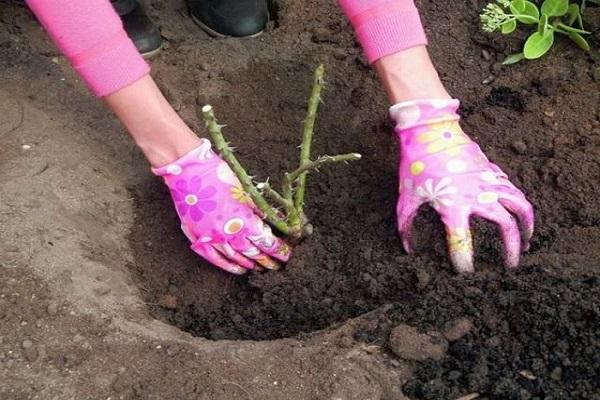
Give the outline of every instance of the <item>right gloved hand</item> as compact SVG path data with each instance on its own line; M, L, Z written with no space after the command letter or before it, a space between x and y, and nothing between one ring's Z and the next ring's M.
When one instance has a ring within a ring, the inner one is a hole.
M409 101L392 106L389 112L397 124L396 129L401 144L399 174L400 194L397 207L398 227L406 251L410 252L410 231L413 220L421 204L428 203L437 211L446 227L450 259L458 272L473 272L473 246L469 223L470 216L481 217L496 223L504 242L506 267L516 268L522 250L527 250L534 228L534 215L533 208L521 191L512 184L505 173L497 166L489 161L477 144L464 133L459 125L458 100L435 99ZM519 218L523 234L522 238L515 218L512 214Z
M285 242L273 235L269 226L265 224L255 211L255 206L226 162L212 151L210 142L203 138L201 145L180 158L162 167L152 169L153 173L162 177L169 189L181 222L181 228L192 244L191 248L209 262L229 272L236 274L243 274L255 267L256 263L268 269L277 269L279 265L277 260L286 262L291 254L291 249Z

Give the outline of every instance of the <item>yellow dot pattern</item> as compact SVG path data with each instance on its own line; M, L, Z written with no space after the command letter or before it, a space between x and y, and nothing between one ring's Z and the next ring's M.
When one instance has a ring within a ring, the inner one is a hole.
M424 163L421 161L414 161L410 166L410 171L412 175L417 176L421 174L425 169L425 163Z

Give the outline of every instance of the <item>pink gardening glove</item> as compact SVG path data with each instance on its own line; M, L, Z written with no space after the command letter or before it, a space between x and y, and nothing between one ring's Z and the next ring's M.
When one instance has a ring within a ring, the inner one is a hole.
M458 272L473 272L473 246L469 223L470 216L478 216L497 223L505 246L505 264L510 268L517 267L521 251L527 250L534 227L534 217L533 208L521 191L513 185L499 167L489 161L478 146L462 130L459 124L459 116L456 112L459 106L459 100L417 100L396 104L390 108L390 114L397 124L395 130L400 140L399 197L397 208L398 228L406 251L410 253L410 231L412 222L420 206L426 202L437 211L446 227L450 259ZM523 233L523 241L518 226L511 213L518 217Z
M165 166L151 170L154 174L162 176L170 190L176 209L181 221L181 228L192 244L190 248L211 263L231 273L242 274L256 267L255 262L268 269L277 269L279 265L273 258L286 262L290 256L290 247L284 242L273 235L270 228L255 214L255 207L250 198L243 190L239 181L226 163L212 151L210 142L206 139L202 139L202 144L179 159Z

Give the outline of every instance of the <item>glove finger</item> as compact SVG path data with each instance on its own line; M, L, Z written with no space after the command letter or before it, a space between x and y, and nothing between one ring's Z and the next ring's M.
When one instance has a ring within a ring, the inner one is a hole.
M504 259L505 265L509 268L515 268L518 266L521 250L521 235L515 218L498 203L496 203L488 208L479 208L473 211L475 215L496 223L500 232L502 240L504 244Z
M250 257L251 258L257 262L263 267L270 270L278 270L281 268L281 264L272 258L267 255L263 253L259 253L259 255Z
M411 245L411 232L412 224L421 204L416 201L404 201L401 197L397 204L397 228L405 251L408 255L412 252Z
M232 248L231 244L225 243L220 244L213 244L213 247L226 257L235 263L247 269L254 269L255 265L252 261Z
M256 233L248 236L247 239L265 254L283 262L287 262L291 255L291 247L284 241L273 234L270 227L261 221L257 221L259 222Z
M265 268L272 270L278 270L281 266L278 262L262 252L248 240L246 238L238 244L234 245L235 249L246 257L255 261Z
M205 243L195 242L191 247L194 251L206 260L212 264L226 271L237 275L241 275L245 274L248 270L230 261L221 255L212 245Z
M501 205L513 214L517 216L522 229L523 235L522 241L523 243L523 251L527 251L529 248L529 243L533 234L535 221L533 207L524 196L520 195L521 196L505 193L500 193L499 197L499 201Z
M261 250L264 254L264 256L269 256L283 262L287 262L291 255L291 249L289 245L285 242L279 238L275 237L273 243L269 246L267 243L253 240L250 236L249 240L256 245L257 248Z
M446 230L447 238L447 242L450 259L457 272L462 273L469 273L474 272L473 259L473 243L469 220L469 211L465 208L452 208L440 214Z

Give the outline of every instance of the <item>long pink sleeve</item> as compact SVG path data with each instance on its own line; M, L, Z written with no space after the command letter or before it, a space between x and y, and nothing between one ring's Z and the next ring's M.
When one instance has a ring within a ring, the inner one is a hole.
M338 0L344 12L354 28L358 39L361 44L369 62L373 63L382 57L408 48L427 44L426 38L419 15L413 0Z
M149 72L149 67L126 34L119 17L108 0L27 0L27 3L57 46L94 93L100 97L108 95L138 80Z

